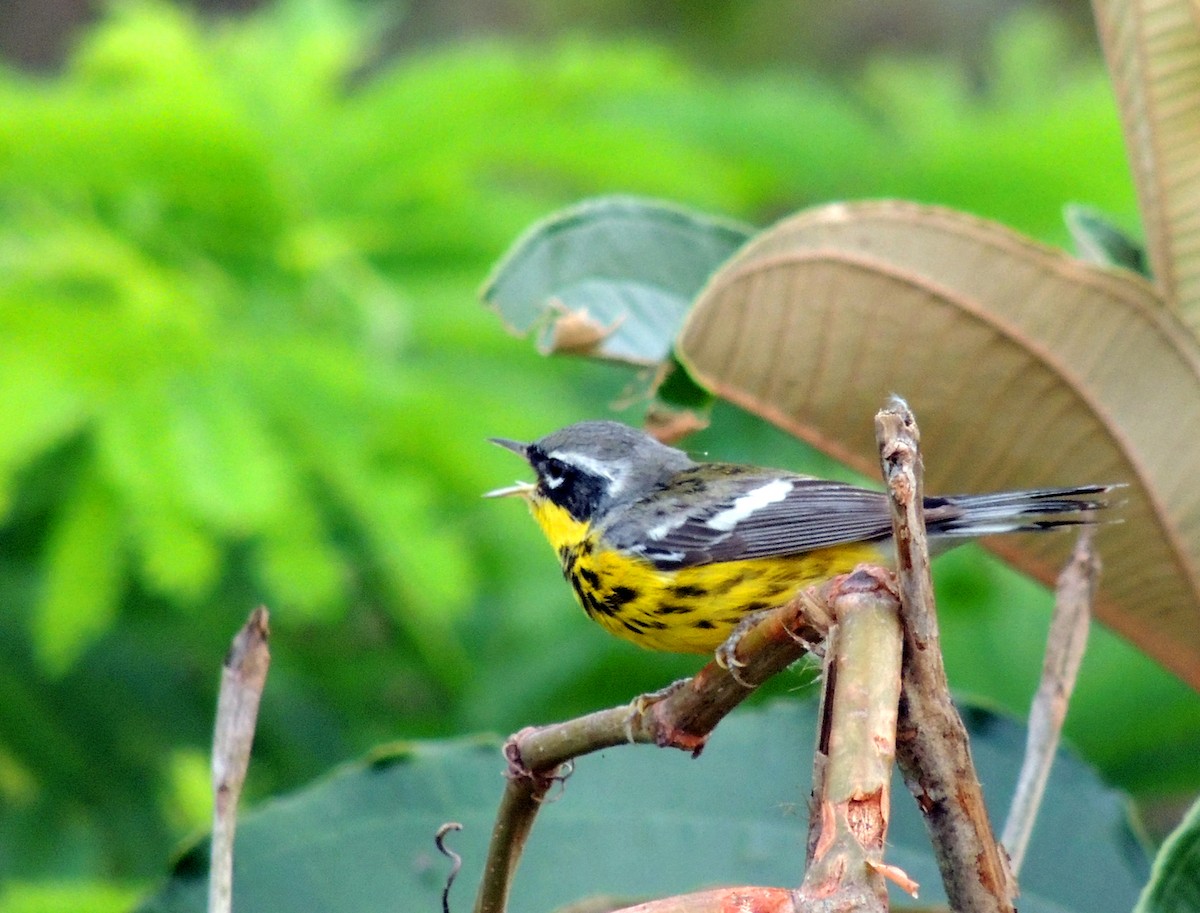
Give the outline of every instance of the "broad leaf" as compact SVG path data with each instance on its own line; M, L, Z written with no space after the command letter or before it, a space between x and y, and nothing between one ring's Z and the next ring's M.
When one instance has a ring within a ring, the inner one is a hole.
M657 365L665 359L693 298L710 274L746 240L750 231L744 226L696 214L668 204L626 197L606 197L583 202L540 221L517 241L490 278L481 295L514 332L524 335L537 326L539 348L545 353L566 351L641 365Z
M57 675L65 673L86 648L109 628L117 611L121 589L125 582L126 560L121 533L120 505L91 463L83 467L72 498L66 501L50 535L43 595L37 606L33 624L34 641L39 659L48 672Z
M1105 562L1098 613L1103 620L1195 686L1200 684L1200 495L1190 470L1200 456L1200 347L1164 307L1150 285L1132 274L1093 267L995 224L950 211L902 202L823 206L782 222L755 239L713 278L688 320L678 343L679 356L700 383L869 473L877 469L871 417L890 392L900 393L913 405L923 430L928 488L932 494L1092 482L1124 482L1126 501L1098 537ZM1073 544L1070 536L997 537L986 545L1043 582L1053 580Z
M515 883L511 910L550 910L579 898L601 894L632 898L663 895L723 884L797 885L801 880L816 707L812 702L789 701L735 715L723 724L699 759L637 745L582 759L558 795L541 810ZM452 909L467 909L478 880L504 777L496 741L481 742L425 743L399 748L371 764L347 766L298 794L271 802L246 815L238 830L234 907L244 913L320 913L436 909L448 864L433 848L433 833L451 819L465 827L446 841L465 861L451 898ZM1051 777L1046 815L1036 829L1022 880L1022 911L1128 911L1147 873L1147 860L1129 835L1121 799L1078 762L1064 754ZM1001 809L1014 781L1025 739L1020 727L995 717L974 715L974 753L991 800ZM913 802L897 779L888 859L921 881L923 901L936 903L943 896L925 830ZM140 913L184 913L204 910L207 846L202 842L182 859L169 883L142 906Z
M1137 905L1135 913L1197 913L1200 909L1200 802L1197 802L1186 817L1164 843L1155 861L1151 877Z
M1127 269L1148 277L1148 264L1143 246L1128 235L1097 210L1078 204L1067 204L1064 208L1064 218L1075 246L1076 254L1082 259L1100 266L1115 266Z

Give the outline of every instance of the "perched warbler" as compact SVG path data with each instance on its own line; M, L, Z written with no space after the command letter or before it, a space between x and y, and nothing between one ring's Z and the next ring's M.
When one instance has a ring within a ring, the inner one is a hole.
M649 649L688 653L713 653L748 614L785 604L800 589L852 570L859 562L891 563L889 506L883 493L779 470L729 463L697 463L683 452L616 421L586 421L569 426L530 443L497 438L491 441L524 457L536 475L536 483L523 482L489 492L487 497L520 496L528 502L532 515L557 553L564 573L586 613L612 633ZM1103 496L1112 486L1084 486L924 498L925 518L932 548L937 551L977 536L1016 531L1039 531L1088 522L1088 513L1108 505Z

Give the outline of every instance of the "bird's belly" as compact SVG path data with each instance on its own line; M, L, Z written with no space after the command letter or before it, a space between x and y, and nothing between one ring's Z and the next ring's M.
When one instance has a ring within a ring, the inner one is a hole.
M564 559L564 571L586 613L612 633L648 649L685 653L711 653L724 641L747 614L783 605L799 590L852 570L858 563L884 561L884 553L873 543L857 543L822 549L800 555L732 561L665 571L627 555L588 549Z

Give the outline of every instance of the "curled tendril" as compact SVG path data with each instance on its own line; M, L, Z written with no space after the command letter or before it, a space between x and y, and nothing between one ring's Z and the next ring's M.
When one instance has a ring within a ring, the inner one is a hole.
M462 865L461 856L446 846L444 842L446 836L451 832L462 830L462 825L457 822L448 822L439 827L435 835L435 845L440 853L450 859L452 863L442 894L442 907L443 913L450 913L449 894L451 887Z

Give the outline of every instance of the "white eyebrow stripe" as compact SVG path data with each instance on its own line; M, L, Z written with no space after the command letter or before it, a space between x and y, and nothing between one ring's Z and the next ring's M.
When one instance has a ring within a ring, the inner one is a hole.
M547 454L548 457L576 467L592 475L600 477L609 481L608 492L609 496L618 494L624 486L624 476L614 474L608 465L588 455L572 451L556 450Z
M559 460L570 465L576 466L594 475L609 479L613 478L612 474L604 463L585 454L571 451L556 450L546 454L549 458Z
M792 490L793 482L786 479L777 479L749 491L735 499L731 506L715 514L705 522L707 527L723 532L730 532L740 523L755 512L771 504L783 500Z

